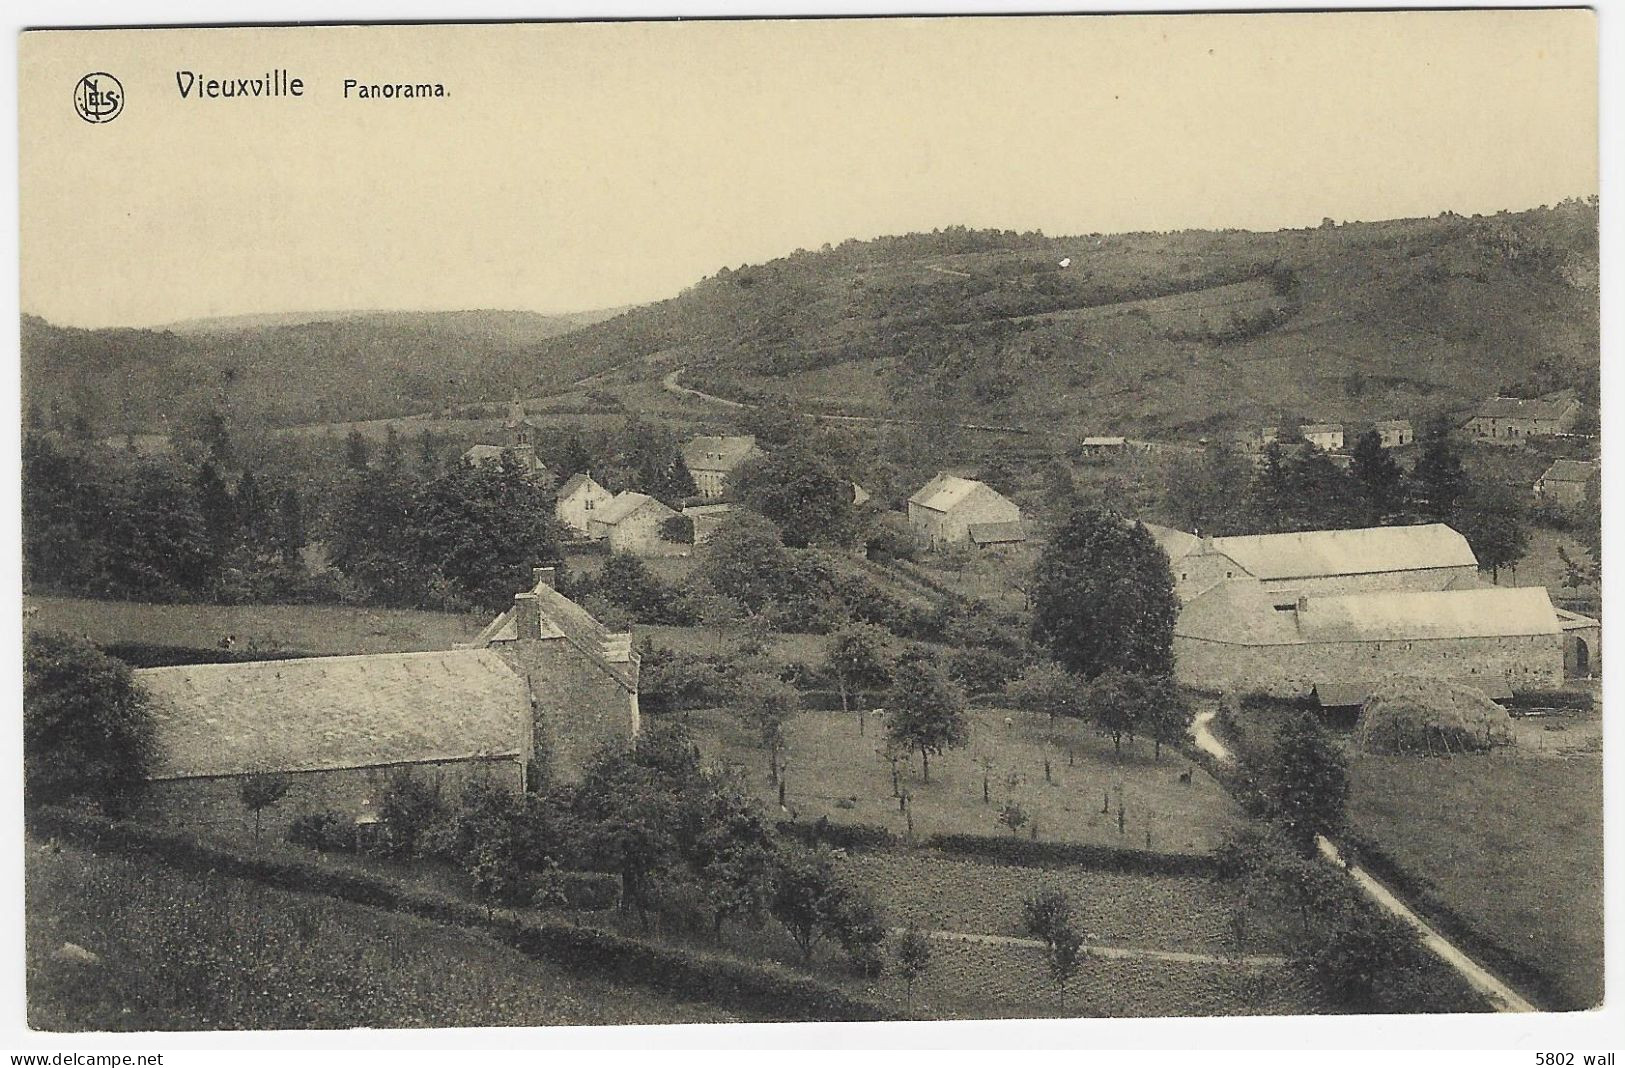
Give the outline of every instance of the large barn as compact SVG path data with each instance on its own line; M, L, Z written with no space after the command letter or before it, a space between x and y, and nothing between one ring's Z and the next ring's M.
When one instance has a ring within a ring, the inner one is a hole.
M552 587L552 570L537 569L535 589L525 592L468 647L440 651L325 657L143 669L132 673L154 709L157 754L141 804L143 817L217 833L245 833L256 823L238 795L245 778L263 772L282 773L290 786L285 797L262 813L263 833L277 835L300 813L324 810L361 824L376 820L380 793L394 774L427 775L453 794L470 778L488 779L516 792L528 788L541 772L563 781L577 777L592 754L605 745L626 744L639 731L638 662L628 635L612 633Z
M1177 675L1187 684L1206 689L1302 696L1327 687L1364 687L1396 673L1485 681L1487 686L1517 690L1558 686L1578 659L1592 667L1600 624L1554 607L1545 587L1489 587L1479 578L1476 559L1465 539L1448 525L1428 525L1230 537L1202 537L1162 527L1146 527L1169 556L1175 592L1182 606L1173 632Z

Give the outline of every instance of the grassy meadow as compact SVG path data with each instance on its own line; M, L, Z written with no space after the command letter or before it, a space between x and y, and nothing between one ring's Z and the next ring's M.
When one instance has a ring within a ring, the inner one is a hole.
M681 1001L644 988L625 988L576 976L475 933L320 896L283 892L229 877L195 875L61 843L28 843L26 912L28 1016L30 1026L45 1031L113 1031L397 1027L458 1027L735 1022L745 1018L704 1003ZM62 950L68 942L97 956L93 963Z

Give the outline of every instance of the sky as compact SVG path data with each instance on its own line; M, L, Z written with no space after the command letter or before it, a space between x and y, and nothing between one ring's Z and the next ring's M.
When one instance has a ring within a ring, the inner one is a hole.
M22 36L20 54L21 309L67 326L147 326L206 316L317 310L507 308L564 313L662 299L718 270L846 239L959 224L1060 234L1194 228L1274 229L1320 223L1525 208L1597 193L1596 26L1590 11L1507 11L851 20L39 32ZM281 68L304 82L304 96L278 99L181 99L175 72L236 79ZM124 108L112 122L89 124L74 112L74 85L90 71L113 73L124 87ZM408 100L345 99L343 81L442 83L445 97Z

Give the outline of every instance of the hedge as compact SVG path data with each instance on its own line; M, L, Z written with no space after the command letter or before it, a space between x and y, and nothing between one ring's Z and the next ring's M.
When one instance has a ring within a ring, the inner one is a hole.
M889 829L872 824L831 822L826 817L814 822L781 820L775 825L778 833L810 845L827 845L837 848L859 850L892 848L901 844L903 840Z
M688 999L705 1000L722 1007L786 1021L871 1021L903 1018L882 1005L849 994L827 983L779 968L639 941L612 931L489 911L485 907L448 894L414 888L382 875L338 870L307 860L247 854L180 833L109 819L92 813L56 808L39 808L28 814L28 830L39 835L52 835L165 863L185 871L207 872L250 880L279 889L320 894L447 924L483 930L521 952L574 973L652 988Z
M306 658L316 655L305 651L233 649L190 647L133 641L122 641L101 645L102 652L123 661L134 668L149 668L201 664L238 663L256 661Z
M1072 866L1125 873L1172 876L1212 876L1216 874L1216 862L1211 854L1165 853L1136 849L1089 844L1031 840L1022 838L950 833L931 835L924 844L943 852L996 860L1002 863L1025 867Z

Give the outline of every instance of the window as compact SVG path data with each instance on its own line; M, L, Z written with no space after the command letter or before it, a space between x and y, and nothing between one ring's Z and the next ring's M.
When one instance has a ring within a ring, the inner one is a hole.
M593 498L589 497L584 500L584 510L594 510L596 502Z

